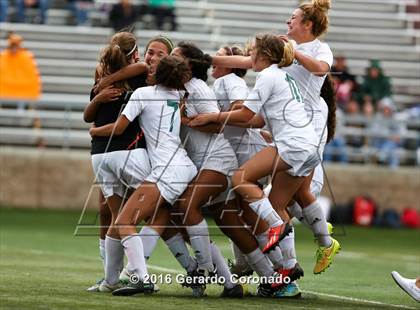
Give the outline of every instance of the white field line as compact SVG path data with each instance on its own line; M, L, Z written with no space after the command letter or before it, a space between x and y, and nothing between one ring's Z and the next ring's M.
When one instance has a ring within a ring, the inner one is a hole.
M357 302L375 305L386 306L397 308L408 309L416 309L416 308L408 306L383 303L382 302L369 300L350 297L338 295L323 293L316 292L312 291L302 291L305 293L336 299L348 301ZM176 269L167 268L159 266L153 265L148 265L148 268L158 271L171 273L176 274L183 273L184 271Z

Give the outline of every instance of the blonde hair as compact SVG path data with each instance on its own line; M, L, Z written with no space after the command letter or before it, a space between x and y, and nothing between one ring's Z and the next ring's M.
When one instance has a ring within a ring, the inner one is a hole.
M293 43L290 41L286 43L272 34L258 34L255 39L255 46L257 55L264 57L272 64L277 64L279 68L286 67L291 65L294 59L294 50Z
M314 36L318 37L322 35L327 32L329 23L328 12L331 7L331 0L313 0L309 3L304 3L299 6L303 13L303 22L310 21L312 22L312 27L311 31Z

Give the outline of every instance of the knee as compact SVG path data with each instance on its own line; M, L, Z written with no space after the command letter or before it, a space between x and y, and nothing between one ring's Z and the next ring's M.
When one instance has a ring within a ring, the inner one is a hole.
M234 188L236 188L242 184L244 180L244 172L241 170L237 170L233 175L231 178L232 184Z

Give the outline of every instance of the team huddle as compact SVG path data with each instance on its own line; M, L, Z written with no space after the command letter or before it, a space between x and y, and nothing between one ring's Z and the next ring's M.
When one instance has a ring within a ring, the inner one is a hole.
M181 41L176 47L165 35L152 38L145 47L144 62L140 58L135 36L128 32L116 33L101 54L89 103L84 110L84 121L95 123L90 130L92 138L92 166L104 200L99 207L101 223L100 250L104 265L104 278L87 290L123 296L158 291L148 272L146 264L160 237L185 271L182 283L192 290L193 296L203 296L207 285L216 277L224 287L222 297L244 297L243 286L234 279L254 273L260 278L257 294L262 297L291 297L301 295L296 282L304 273L297 261L292 218L296 217L312 231L318 243L314 273L319 275L330 266L340 249L338 241L331 237L332 227L326 220L318 200L323 185L322 156L324 145L334 136L335 102L328 72L334 59L329 46L317 39L327 31L330 2L326 0L314 0L299 6L288 21L288 35L257 34L245 53L239 46L222 46L213 58L191 43ZM235 261L229 266L209 234L209 228L201 211L206 206L220 229L231 241ZM248 68L259 72L253 89L249 90L244 79ZM210 67L215 80L212 89L206 84ZM141 223L145 223L139 233L136 227ZM187 244L194 250L191 256ZM124 256L128 262L124 267Z

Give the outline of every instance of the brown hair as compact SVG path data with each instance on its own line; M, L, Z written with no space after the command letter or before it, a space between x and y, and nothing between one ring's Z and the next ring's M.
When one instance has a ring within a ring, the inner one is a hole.
M191 72L190 68L184 59L174 56L167 56L161 60L156 69L156 84L164 86L168 88L180 90L180 89L184 89L184 84L191 79Z
M325 79L321 89L320 95L325 101L328 107L327 129L328 131L327 140L327 144L334 138L336 126L336 95L332 79L330 74L328 74Z
M113 35L108 46L104 48L102 52L99 60L100 74L102 76L106 76L116 72L129 64L129 61L135 51L137 46L136 41L134 34L127 32L120 32ZM129 89L128 83L125 80L120 82L116 82L115 85L117 87Z
M255 46L258 56L267 58L271 62L269 63L278 64L279 68L288 66L292 64L294 57L294 50L293 45L290 41L286 43L278 38L272 34L258 34L255 39Z
M158 42L164 44L166 47L168 51L168 53L169 55L172 51L174 47L174 44L168 37L161 35L153 37L146 45L145 51L147 51L150 44L154 42Z
M240 46L235 45L231 47L229 46L224 46L222 47L225 51L227 54L227 56L232 56L236 55L245 56L245 52L244 51ZM247 69L241 69L236 68L232 69L232 73L233 73L239 77L243 78L246 74L247 73Z
M212 59L210 55L205 53L199 48L194 44L189 42L181 41L177 45L181 50L182 56L188 59L188 61L191 67L192 76L198 79L200 79L206 82L208 78L208 70L212 64Z
M305 3L300 5L298 9L301 9L303 13L303 22L312 21L312 27L311 32L315 37L319 37L327 31L329 23L328 11L331 7L331 0L312 0L312 3Z

